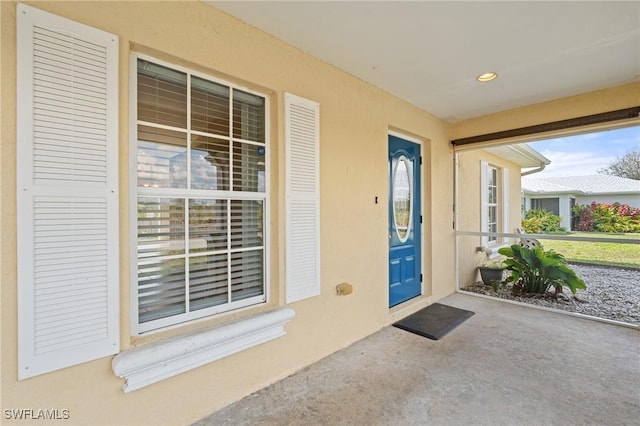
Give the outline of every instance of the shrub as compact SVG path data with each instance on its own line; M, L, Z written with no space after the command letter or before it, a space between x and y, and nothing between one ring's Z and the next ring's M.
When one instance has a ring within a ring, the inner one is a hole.
M576 230L581 231L595 231L600 232L619 233L640 232L640 208L633 208L626 204L612 203L597 203L593 202L589 205L583 205L575 206L573 211L574 215L578 216L578 221L576 226Z
M525 218L522 222L522 227L526 233L556 232L565 230L564 228L560 227L561 217L554 214L550 211L543 209L531 209L526 212Z
M504 261L507 270L511 271L511 275L504 280L502 284L513 283L513 291L528 294L545 294L550 287L554 287L556 295L561 292L563 287L567 287L574 294L580 289L586 289L586 285L566 263L565 257L552 250L545 251L538 247L531 249L517 245L512 245L511 247L499 249L499 253L507 257Z
M590 232L594 231L593 225L594 227L593 217L589 206L580 205L576 205L573 209L573 213L577 218L577 222L575 228L577 231Z
M541 219L533 217L532 218L526 219L522 221L522 227L525 233L532 234L540 233L542 229L542 223Z

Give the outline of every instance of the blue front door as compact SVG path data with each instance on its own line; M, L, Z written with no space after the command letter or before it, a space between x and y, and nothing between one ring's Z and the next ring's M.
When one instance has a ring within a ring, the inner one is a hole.
M389 256L389 307L393 306L420 295L421 291L421 224L420 177L420 145L395 136L389 135Z

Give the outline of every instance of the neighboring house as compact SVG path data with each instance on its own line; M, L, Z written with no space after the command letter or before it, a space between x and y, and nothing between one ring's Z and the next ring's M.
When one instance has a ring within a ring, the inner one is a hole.
M458 179L465 184L460 186L458 197L459 208L458 221L458 229L464 231L476 231L492 233L514 233L521 223L521 189L520 185L522 173L532 172L544 168L551 161L526 144L519 144L462 151L458 152ZM477 281L477 267L498 256L498 249L514 243L511 239L494 236L484 236L480 237L464 236L459 241L460 284L467 284Z
M468 201L459 212L463 224L473 230L514 230L518 222L521 167L537 167L541 158L516 148L493 148L461 155L459 181L455 182L453 140L636 107L640 92L638 82L544 102L532 97L532 105L462 121L447 122L203 2L30 2L34 8L8 0L1 2L0 220L2 387L3 424L32 424L41 419L68 419L73 424L188 424L310 364L456 291L456 233L454 229L454 183ZM493 249L504 242L476 237L463 254L473 261L462 266L466 275L475 274L476 248ZM336 286L351 283L353 293L338 296ZM447 58L433 58L433 67L446 66Z
M562 177L542 178L522 177L522 189L524 210L535 209L545 209L554 213L562 218L561 225L567 229L573 229L572 216L572 210L575 205L582 205L595 203L614 203L627 204L636 208L640 207L640 181L610 175L596 174L597 175Z

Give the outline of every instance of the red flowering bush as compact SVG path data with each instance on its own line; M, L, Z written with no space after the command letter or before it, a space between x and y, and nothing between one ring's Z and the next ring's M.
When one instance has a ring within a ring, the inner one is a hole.
M574 208L574 215L578 218L575 226L575 230L585 232L592 232L594 229L594 224L590 206L576 205Z
M599 203L593 202L589 205L576 205L573 212L577 219L576 230L579 231L615 232L619 233L640 232L640 208L636 208L632 207L627 204L613 203Z

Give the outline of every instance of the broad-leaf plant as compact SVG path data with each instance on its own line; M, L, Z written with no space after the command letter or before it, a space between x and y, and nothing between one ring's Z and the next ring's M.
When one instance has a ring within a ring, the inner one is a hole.
M505 269L512 272L501 284L513 283L513 291L528 294L545 294L550 288L554 288L556 296L562 292L562 288L566 287L574 294L580 289L586 289L586 283L567 265L565 257L552 250L545 251L542 247L535 247L531 249L517 245L499 249L500 254L506 257L504 261Z

